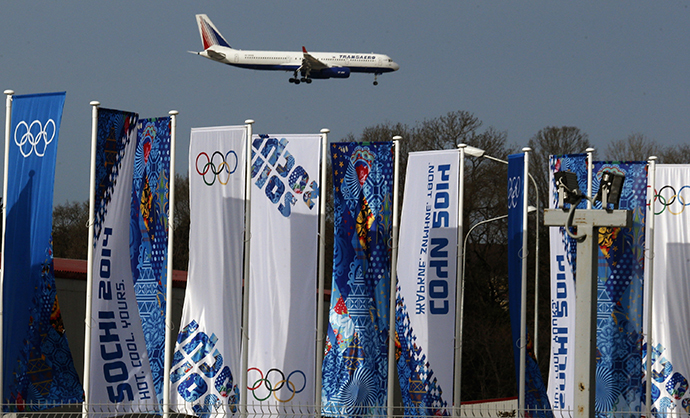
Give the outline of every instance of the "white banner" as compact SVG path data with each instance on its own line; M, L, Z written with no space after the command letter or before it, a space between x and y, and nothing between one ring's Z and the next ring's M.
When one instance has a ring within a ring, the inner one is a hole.
M575 286L573 257L576 249L574 241L567 236L564 227L550 227L550 258L551 296L551 348L547 391L550 404L554 413L558 411L568 414L572 413L574 405L574 370L575 302ZM558 171L574 171L586 169L586 156L582 154L570 156L550 156L549 176L549 208L557 208L558 197L553 174ZM581 180L587 176L580 172L577 179Z
M320 186L320 135L282 135L278 136L256 135L253 139L252 190L252 211L249 313L248 400L250 411L266 411L266 406L278 407L278 414L293 410L297 405L315 405L314 388L315 372L318 221Z
M660 413L687 414L690 410L690 392L688 388L688 378L690 378L690 335L688 331L687 320L690 316L690 305L688 297L690 293L690 271L687 264L690 259L690 210L685 210L690 203L690 165L669 165L657 164L656 169L656 182L652 210L648 209L647 216L651 216L651 212L655 212L654 241L654 255L652 318L652 343L653 349L652 364L653 380L652 397L655 409ZM643 358L642 368L646 366L646 358ZM644 283L649 283L647 275Z
M454 347L458 208L458 192L459 152L455 150L444 151L414 152L409 154L407 169L399 239L399 254L397 264L398 287L397 298L396 328L401 345L404 361L399 361L398 365L404 404L408 407L424 407L434 409L418 412L429 415L442 414L453 398L453 369ZM429 402L425 405L419 405L420 391Z
M159 407L153 382L133 284L130 256L130 215L134 156L137 138L136 115L102 109L99 114L99 128L111 122L107 129L98 130L114 136L99 137L98 158L107 174L97 184L98 206L96 232L94 238L92 297L90 376L88 391L89 412L107 415L128 412L157 411ZM117 139L118 127L123 128L123 137Z
M171 370L171 404L175 411L201 416L214 412L233 413L239 400L241 325L245 174L244 169L247 130L245 126L191 129L189 160L190 226L188 279L181 323Z

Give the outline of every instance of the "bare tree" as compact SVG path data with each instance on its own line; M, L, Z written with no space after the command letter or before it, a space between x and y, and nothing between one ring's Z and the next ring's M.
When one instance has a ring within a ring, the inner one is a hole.
M654 141L648 138L644 134L638 133L632 133L624 139L616 140L611 141L606 149L606 157L608 160L623 161L645 161L651 156L656 154L660 149L659 145Z

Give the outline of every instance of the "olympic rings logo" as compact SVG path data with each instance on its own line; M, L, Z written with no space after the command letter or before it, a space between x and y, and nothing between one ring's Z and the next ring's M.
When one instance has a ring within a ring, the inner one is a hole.
M238 159L237 154L231 150L224 155L219 151L215 151L210 158L206 152L199 153L196 158L196 170L198 174L202 176L204 183L209 186L212 186L216 180L222 185L226 185L229 181L230 175L236 171L238 164ZM207 174L213 177L211 181L207 180ZM206 162L200 161L202 156L206 158Z
M277 401L283 403L290 402L296 394L301 393L306 387L307 381L305 373L300 370L296 370L290 373L286 379L284 372L276 368L273 368L268 371L265 376L261 370L255 367L248 369L248 372L253 370L258 372L260 377L252 386L248 386L247 389L252 392L255 399L260 402L267 400L272 394ZM290 380L296 374L301 374L303 380L302 387L298 390L296 390L296 384ZM277 393L285 386L292 395L286 399L280 399ZM256 391L264 385L268 394L263 398L258 397ZM280 379L275 384L270 381L269 377L272 372L278 373L280 375Z
M690 195L688 199L683 197L682 193L684 189L690 190L690 185L683 186L676 192L675 188L669 184L654 192L654 205L659 204L663 207L659 212L654 212L655 215L659 215L668 209L668 213L675 215L679 215L684 212L685 207L690 205ZM672 208L677 199L680 206L680 210L674 212ZM669 188L670 196L666 197L664 191Z
M19 148L25 159L35 152L38 157L43 157L47 149L47 146L52 142L56 135L56 125L53 119L48 119L44 127L39 120L35 120L29 125L24 121L19 122L15 128L14 137L14 142ZM27 143L30 147L27 152L24 150ZM39 146L40 143L44 143L42 147ZM48 132L50 129L50 135Z
M520 197L521 193L521 177L512 177L508 179L508 208L509 210L517 207L518 201Z

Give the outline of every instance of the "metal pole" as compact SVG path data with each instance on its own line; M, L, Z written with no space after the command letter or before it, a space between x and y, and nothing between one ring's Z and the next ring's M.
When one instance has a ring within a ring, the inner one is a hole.
M325 276L325 260L326 256L325 252L326 222L326 197L328 194L325 189L327 172L326 174L326 159L329 129L325 128L321 130L321 164L320 179L321 189L319 200L319 237L318 282L317 317L316 360L316 371L315 392L316 416L321 418L322 366L324 354L324 322L323 318L324 312Z
M2 212L2 234L0 276L0 411L4 411L4 364L3 360L4 354L4 296L5 249L7 206L8 181L9 149L9 141L11 133L11 121L12 99L15 91L10 90L5 90L6 100L5 140L4 170L3 185L3 199L4 199Z
M646 262L646 268L648 272L645 284L647 288L646 313L645 311L647 325L646 330L647 357L645 367L646 386L645 390L646 410L646 417L651 418L652 400L652 356L653 352L652 335L653 295L654 273L654 245L655 221L654 202L656 191L656 156L649 157L649 183L650 187L648 192L649 204L646 220L648 226L646 239L648 254Z
M248 305L249 299L250 265L251 212L251 168L252 126L254 120L249 119L245 121L247 132L246 145L245 150L246 154L245 159L245 195L244 256L243 271L242 338L241 372L240 405L243 417L248 415L248 409L247 375L248 363L248 347L249 335L248 337L249 309Z
M539 286L539 256L540 224L539 211L540 205L539 190L536 181L530 173L529 177L534 187L536 199L535 204L536 209L535 214L535 277L534 306L534 350L535 360L538 359L538 318Z
M528 247L528 233L527 229L528 215L528 206L527 202L528 190L528 182L523 180L523 202L522 235L522 250L521 261L522 271L521 278L520 325L519 352L520 356L519 375L519 398L518 400L520 416L525 416L525 376L527 337L527 326L526 328L527 316L526 308L527 302L527 266L525 254ZM526 147L522 149L524 156L524 170L523 179L528 179L529 152L531 149Z
M173 295L172 291L173 285L173 252L175 192L175 157L176 135L177 115L180 113L174 109L169 112L170 118L170 142L169 195L168 232L167 263L166 292L166 307L165 320L166 326L164 362L165 372L168 373L171 369L173 341L172 305ZM163 417L168 418L170 409L170 379L163 379Z
M587 174L588 172L587 181L587 196L592 197L593 185L593 154L595 150L594 148L586 148L587 158ZM592 209L592 201L587 199L587 209Z
M456 312L455 335L454 372L453 397L453 417L459 417L461 410L461 389L462 355L463 320L464 312L464 243L462 239L463 233L464 189L464 164L466 144L460 144L458 147L460 155L459 157L458 198L458 243L457 254L463 254L463 261L458 269L456 265ZM458 284L458 277L462 278Z
M87 259L86 309L85 320L84 349L84 367L83 384L85 397L82 410L84 417L88 416L88 410L90 398L90 368L91 346L92 299L94 250L95 197L96 179L96 160L97 146L98 112L100 104L97 100L89 103L92 107L91 157L89 200L88 240Z
M392 221L391 252L391 270L390 285L389 318L388 361L387 392L387 415L389 418L393 416L394 401L393 396L394 388L395 362L395 326L397 272L398 240L398 195L399 189L398 185L399 173L399 156L401 136L394 136L393 139L395 152L394 157L393 199L393 217Z

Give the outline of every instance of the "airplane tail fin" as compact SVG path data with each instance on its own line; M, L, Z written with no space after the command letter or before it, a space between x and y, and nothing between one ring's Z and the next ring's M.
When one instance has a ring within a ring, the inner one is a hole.
M204 50L205 50L212 46L218 45L231 48L227 41L223 37L218 30L213 24L206 14L197 14L196 17L197 22Z

